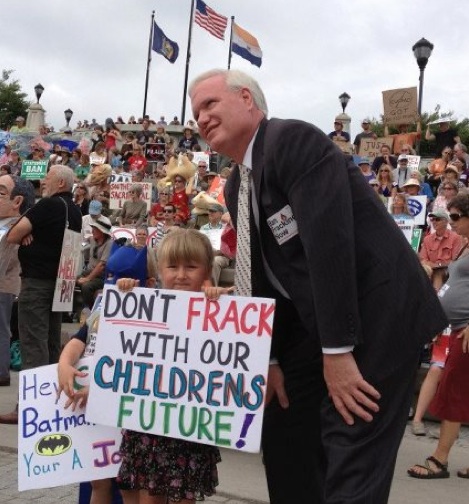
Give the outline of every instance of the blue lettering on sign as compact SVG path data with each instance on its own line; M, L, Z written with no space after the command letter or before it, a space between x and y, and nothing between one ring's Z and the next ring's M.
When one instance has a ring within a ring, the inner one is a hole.
M422 212L423 208L422 204L417 200L409 198L408 203L409 210L412 215L414 217L418 215Z

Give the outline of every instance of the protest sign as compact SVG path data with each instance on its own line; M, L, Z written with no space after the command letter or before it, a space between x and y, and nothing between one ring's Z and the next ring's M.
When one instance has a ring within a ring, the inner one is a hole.
M110 177L110 184L121 182L125 182L129 183L132 182L132 174L127 172L123 172L118 174L114 172L113 172Z
M73 297L76 280L82 269L82 240L81 233L75 232L69 229L65 229L62 247L53 300L52 312L73 312Z
M414 220L411 218L405 218L401 216L393 216L394 219L396 223L403 233L409 244L411 244L412 240L414 225Z
M411 241L410 243L413 250L417 253L419 252L420 244L422 234L422 230L423 229L414 227L412 234Z
M210 167L210 157L209 153L203 152L193 152L193 158L192 162L196 164L196 166L199 162L200 161L205 161L207 165L207 167Z
M136 237L136 228L130 228L112 227L111 232L111 236L114 241L121 238L125 238L129 241L135 241ZM155 248L155 239L157 228L155 227L148 227L148 236L146 242L147 247Z
M87 416L92 422L196 442L251 452L259 452L275 303L273 299L222 296L216 301L209 301L202 292L193 292L136 288L129 292L122 292L113 286L105 286L94 358L94 371L91 377Z
M199 231L204 234L208 237L211 243L214 250L221 250L221 236L223 232L223 228L219 229L210 229L206 230L200 229Z
M33 180L44 179L47 173L47 169L48 161L46 160L40 161L24 160L22 162L21 173L21 177L29 180Z
M121 458L118 452L121 440L121 429L90 424L83 408L77 408L73 411L64 408L66 398L63 393L58 400L57 365L55 364L20 372L19 383L18 465L18 487L20 491L31 489L54 487L78 482L115 477L118 472ZM77 368L84 372L88 371L91 362L89 358L78 361ZM76 389L86 386L88 378L77 378Z
M423 195L419 195L415 196L408 196L407 198L408 208L414 219L414 225L425 225L426 212L427 202L427 196Z
M427 198L425 195L418 195L416 196L407 196L406 199L409 211L413 219L413 224L416 226L425 225L426 214ZM390 214L392 211L393 198L388 198L387 206Z
M406 88L383 91L384 122L388 125L409 124L414 123L418 117L418 112L417 87L409 87L411 88Z
M343 140L339 140L335 137L331 139L337 147L343 152L347 154L352 154L353 150L353 147L350 141L348 142L344 142Z
M413 171L415 170L419 170L420 161L421 157L416 155L407 155L407 161L408 159L407 167Z
M163 142L147 143L145 145L145 149L144 154L147 160L151 162L158 162L160 161L165 162L165 153L166 145L164 141Z
M130 192L131 186L135 184L129 181L130 182L119 182L111 183L110 198L110 209L122 209L123 205L126 200L130 199ZM141 199L145 200L147 205L147 210L149 211L151 206L152 184L147 182L141 182L137 184L142 186L142 192Z
M393 139L390 135L389 137L383 137L375 139L371 138L362 138L360 142L359 157L366 157L372 162L376 157L380 155L380 150L383 145L387 145L392 152Z
M226 179L220 176L216 176L213 180L208 191L207 191L210 196L218 201L221 205L225 206L224 189L226 183Z

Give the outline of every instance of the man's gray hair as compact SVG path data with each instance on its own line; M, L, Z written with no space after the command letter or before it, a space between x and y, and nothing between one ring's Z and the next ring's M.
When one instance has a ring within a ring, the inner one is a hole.
M454 147L455 149L457 148L465 153L467 153L467 149L466 145L465 145L462 143L456 143Z
M10 200L19 195L23 197L23 200L20 206L19 210L22 215L25 212L35 204L35 192L34 187L30 181L14 175L10 175L10 176L14 183L14 187L10 194Z
M57 178L64 180L65 190L70 192L74 183L74 174L73 170L69 167L64 165L52 165L51 168L55 170Z
M223 76L227 86L232 91L239 91L244 88L246 88L251 92L255 105L268 117L268 109L264 93L256 80L244 72L237 70L232 70L214 69L203 73L194 79L189 86L188 94L191 95L196 85L212 77L219 76Z

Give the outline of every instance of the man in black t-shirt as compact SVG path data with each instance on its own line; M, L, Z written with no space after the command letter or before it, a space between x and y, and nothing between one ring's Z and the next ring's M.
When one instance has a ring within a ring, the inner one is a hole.
M81 233L82 221L80 209L73 202L71 191L74 177L72 169L62 165L53 165L44 180L43 198L20 219L11 230L7 238L8 242L20 245L18 252L22 273L22 284L19 299L19 332L23 365L23 370L58 362L61 345L61 313L51 311L65 227L67 220L69 229Z
M442 157L442 152L445 147L449 147L453 148L456 144L461 142L458 132L454 129L450 129L450 122L441 122L437 125L439 126L439 131L434 134L430 132L430 125L427 126L425 137L427 141L435 141L436 145L435 150L435 157Z

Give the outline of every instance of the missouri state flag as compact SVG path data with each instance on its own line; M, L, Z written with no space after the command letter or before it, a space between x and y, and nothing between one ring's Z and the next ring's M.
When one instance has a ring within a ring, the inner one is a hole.
M169 61L174 64L178 56L179 52L179 48L178 44L170 40L158 26L154 21L153 39L152 44L152 49L156 52L162 55Z
M243 58L249 61L256 66L260 67L262 63L262 52L257 39L248 32L235 23L233 23L232 42L231 50Z

